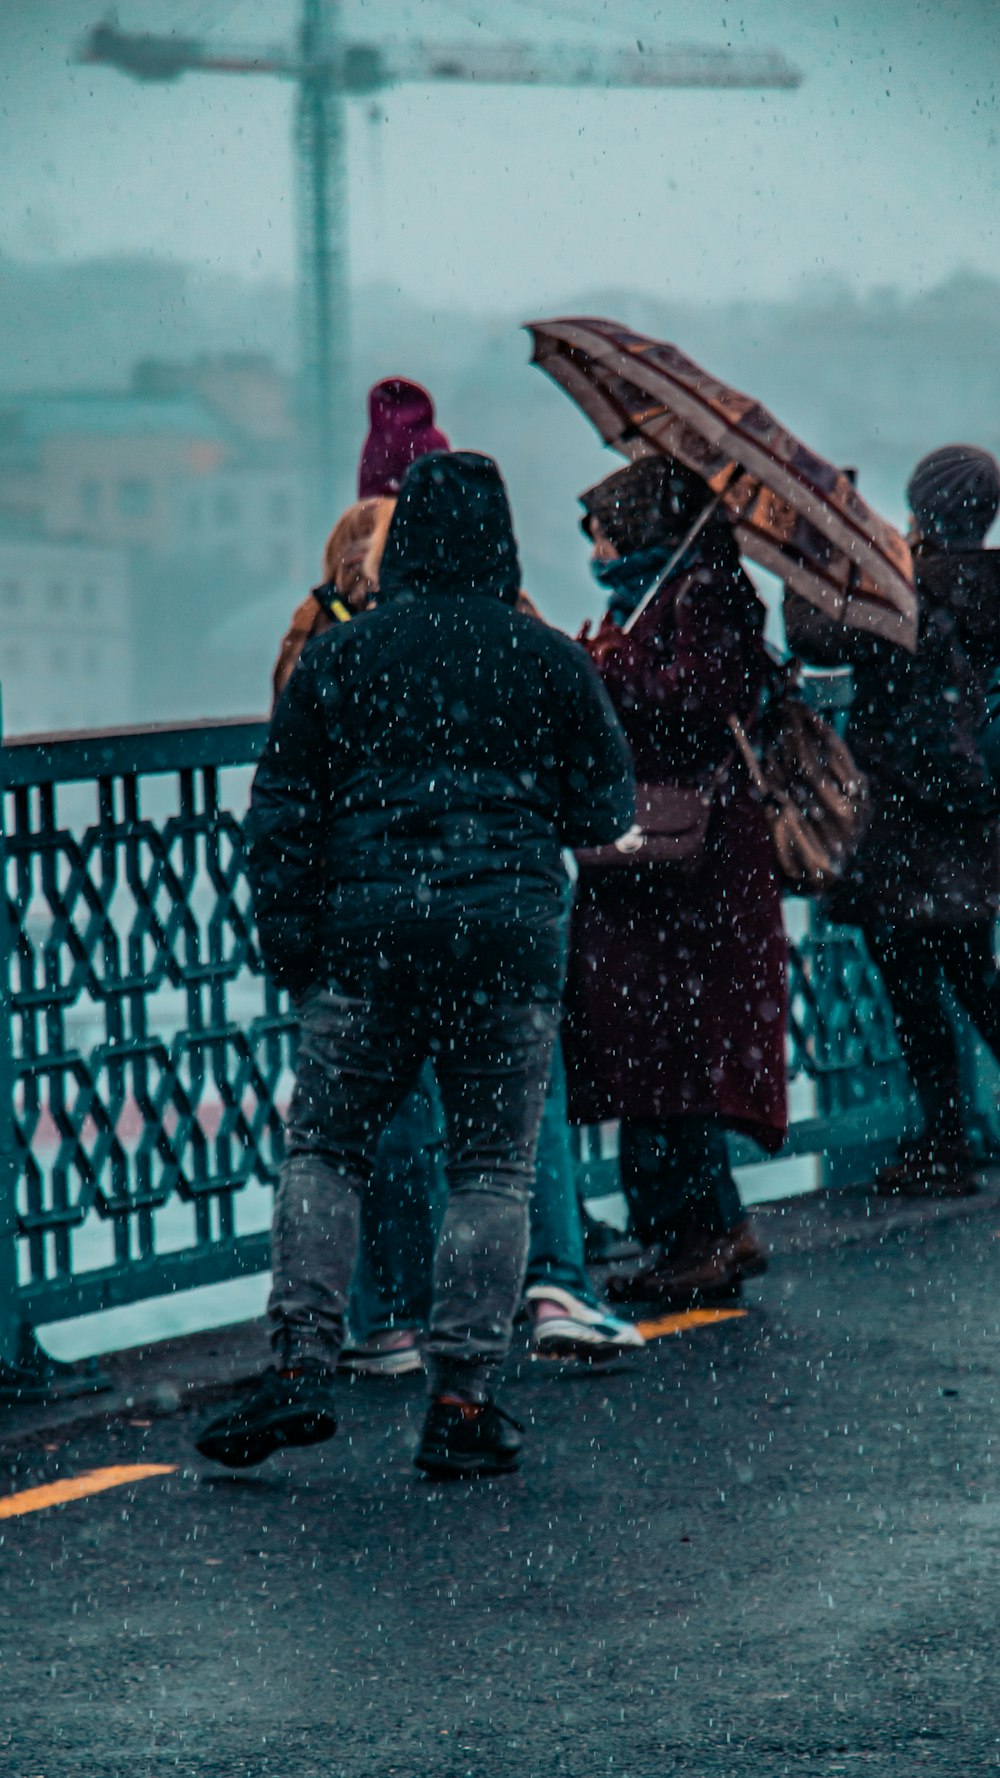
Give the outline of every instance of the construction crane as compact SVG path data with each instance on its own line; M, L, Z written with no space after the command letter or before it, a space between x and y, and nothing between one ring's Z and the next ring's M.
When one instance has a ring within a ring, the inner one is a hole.
M401 82L650 88L793 89L802 76L777 52L688 47L658 49L638 43L632 48L507 43L429 44L418 41L351 41L343 35L342 0L303 0L296 46L225 51L194 37L125 32L109 21L94 27L78 54L81 61L110 66L142 81L171 82L188 72L285 77L297 83L295 136L299 167L299 298L300 302L299 409L311 543L349 495L355 425L344 420L350 368L346 140L346 104L351 97L367 97Z

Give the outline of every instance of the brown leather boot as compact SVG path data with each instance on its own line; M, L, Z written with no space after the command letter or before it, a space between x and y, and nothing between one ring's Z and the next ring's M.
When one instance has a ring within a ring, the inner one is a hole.
M745 1278L761 1274L767 1269L768 1261L748 1219L744 1219L732 1229L715 1239L701 1242L675 1255L670 1270L673 1293L699 1298L736 1290Z
M732 1255L739 1265L743 1279L761 1275L767 1271L769 1264L767 1251L760 1241L749 1218L745 1218L723 1237L732 1244Z
M653 1302L664 1308L681 1308L732 1300L739 1292L744 1278L758 1275L767 1269L768 1259L747 1218L724 1235L688 1244L670 1259L660 1258L632 1275L608 1278L607 1297L613 1302Z

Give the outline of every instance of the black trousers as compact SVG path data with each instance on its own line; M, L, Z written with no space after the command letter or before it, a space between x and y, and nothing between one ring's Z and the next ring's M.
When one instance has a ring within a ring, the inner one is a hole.
M711 1239L727 1233L742 1220L744 1213L729 1163L725 1130L718 1118L679 1115L658 1120L622 1119L620 1153L622 1188L629 1206L632 1230L643 1244L673 1247L685 1239Z
M1000 1060L1000 974L994 954L992 920L953 926L914 928L902 926L864 929L865 943L881 974L894 1015L903 1056L919 1098L927 1131L944 1141L962 1142L966 1136L957 1041L945 996L947 985L995 1056Z

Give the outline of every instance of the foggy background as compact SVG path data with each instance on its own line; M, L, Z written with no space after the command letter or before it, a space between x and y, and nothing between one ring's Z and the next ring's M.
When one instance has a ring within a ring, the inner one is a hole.
M404 87L349 105L353 390L339 419L360 449L367 384L392 372L427 382L453 443L494 452L510 481L528 588L549 617L573 628L598 606L577 524L576 493L616 465L566 398L528 365L524 320L561 313L604 313L669 340L768 404L822 454L856 467L867 498L899 522L908 469L932 445L964 437L1000 450L1000 374L994 342L1000 285L996 68L1000 67L1000 10L994 5L847 1L822 8L775 0L735 8L680 0L673 4L358 0L344 14L355 37L726 45L781 51L805 77L798 92L632 92ZM265 710L271 661L291 608L317 577L322 536L303 538L294 417L296 234L291 82L193 73L170 85L146 85L70 58L101 12L100 0L8 0L0 13L0 667L6 732ZM292 41L299 11L294 1L120 0L118 25L245 47Z

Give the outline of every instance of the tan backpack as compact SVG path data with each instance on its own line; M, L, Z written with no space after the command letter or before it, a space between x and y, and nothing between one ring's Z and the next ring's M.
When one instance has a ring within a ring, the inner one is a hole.
M868 812L868 781L837 731L787 687L770 702L753 743L735 714L728 722L752 783L761 800L773 839L779 872L788 891L803 895L819 895L835 885L862 838Z

